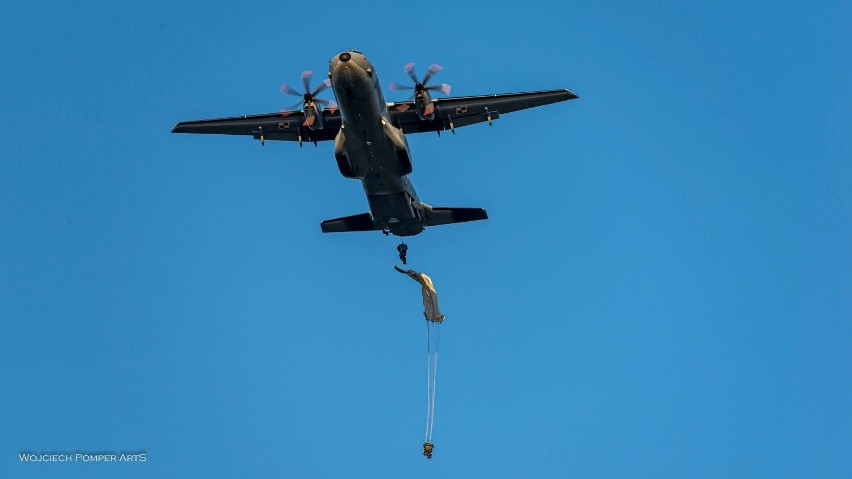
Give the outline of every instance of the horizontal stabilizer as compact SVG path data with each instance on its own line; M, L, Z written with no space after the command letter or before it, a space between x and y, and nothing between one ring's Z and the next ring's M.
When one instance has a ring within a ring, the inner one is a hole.
M321 222L321 228L324 233L362 231L370 231L383 229L374 223L369 213L364 213L356 215L327 220Z
M483 220L488 219L487 214L485 209L481 208L463 208L441 207L433 207L423 204L425 212L427 226L433 226L456 223Z

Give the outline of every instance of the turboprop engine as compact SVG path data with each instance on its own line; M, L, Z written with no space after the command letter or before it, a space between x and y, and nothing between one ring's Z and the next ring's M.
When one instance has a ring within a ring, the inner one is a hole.
M434 105L429 91L442 91L446 96L450 94L451 86L445 83L427 86L428 81L437 73L443 69L439 64L432 64L428 70L422 81L418 80L414 70L414 63L409 63L405 66L405 70L409 77L415 82L415 86L401 85L391 82L389 88L395 91L410 90L414 90L413 98L418 116L423 120L430 120L434 119Z
M323 113L323 106L327 105L330 111L334 111L337 106L333 101L318 98L315 96L332 85L328 78L312 91L310 87L310 80L313 72L309 70L302 73L302 80L305 91L302 93L290 87L286 84L282 84L281 91L283 93L302 97L302 101L296 103L288 108L281 110L281 114L285 117L293 113L293 109L301 105L304 118L302 125L312 130L320 130L324 128Z

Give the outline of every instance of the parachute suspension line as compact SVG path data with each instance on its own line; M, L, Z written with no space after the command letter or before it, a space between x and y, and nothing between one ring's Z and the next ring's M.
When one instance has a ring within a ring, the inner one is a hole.
M425 443L431 444L434 425L435 414L436 392L437 369L439 348L439 341L440 321L433 321L427 320L427 417Z
M436 395L437 363L438 365L438 351L436 350L434 357L433 383L431 390L432 395L431 402L431 411L430 418L431 416L430 435L430 443L431 441L431 437L434 426L435 413Z
M431 391L431 348L430 325L429 320L426 321L427 341L427 388L426 392L427 398L426 432L425 434L424 443L430 443L431 411L430 405Z
M431 395L431 413L430 415L432 423L430 426L430 440L431 438L431 433L433 429L435 416L436 393L437 371L439 348L439 334L440 330L439 327L440 323L435 323L435 349L433 363L433 365Z

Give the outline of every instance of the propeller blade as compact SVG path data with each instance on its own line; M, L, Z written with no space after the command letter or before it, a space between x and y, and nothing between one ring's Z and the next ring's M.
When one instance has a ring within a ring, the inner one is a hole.
M303 107L303 102L301 101L282 109L280 113L285 117L291 114L301 111Z
M393 82L392 81L389 85L389 89L393 91L410 90L412 90L416 87L404 85L400 85Z
M425 86L425 90L434 91L438 90L442 92L446 95L448 96L450 95L451 87L449 84L443 83L439 85L433 85L426 87Z
M310 90L310 80L313 73L313 71L311 70L305 70L307 71L303 71L301 76L304 87L304 92L309 92Z
M283 93L301 97L303 94L289 87L286 83L281 85L280 91Z
M414 70L414 64L415 63L411 62L405 65L405 71L415 84L419 83L415 73Z
M431 77L437 73L442 70L442 67L436 63L433 63L429 68L422 82L424 84L426 84L431 78Z
M333 100L329 100L317 98L316 97L313 101L321 105L325 106L328 111L333 114L335 110L337 110L338 106L337 105Z
M331 83L330 79L326 79L325 81L320 83L320 84L311 94L312 97L316 95L322 91L330 87Z

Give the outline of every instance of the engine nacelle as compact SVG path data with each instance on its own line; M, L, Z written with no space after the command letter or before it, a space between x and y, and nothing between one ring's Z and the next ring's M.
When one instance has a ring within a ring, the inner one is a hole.
M434 106L430 94L425 90L421 90L416 93L414 101L418 116L423 120L429 121L434 119Z
M303 106L303 110L305 118L303 125L311 130L322 130L324 125L322 109L315 101L311 101L309 102L305 102Z

